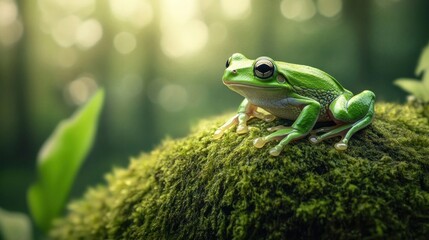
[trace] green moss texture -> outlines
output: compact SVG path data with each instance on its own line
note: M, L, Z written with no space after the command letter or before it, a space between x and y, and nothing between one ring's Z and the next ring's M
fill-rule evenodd
M56 222L50 234L53 239L370 239L426 239L429 235L429 122L423 111L409 105L378 103L376 107L376 118L371 126L359 132L352 138L346 151L338 152L333 146L337 138L313 145L305 138L291 144L277 157L271 157L267 150L276 143L271 143L260 150L252 146L252 139L269 133L265 129L280 122L266 123L256 119L250 121L251 130L249 134L239 135L231 131L218 140L212 140L213 131L230 115L204 121L187 137L179 140L167 140L152 152L131 160L129 167L125 169L114 169L107 177L107 184L90 189L82 199L70 203L68 215Z

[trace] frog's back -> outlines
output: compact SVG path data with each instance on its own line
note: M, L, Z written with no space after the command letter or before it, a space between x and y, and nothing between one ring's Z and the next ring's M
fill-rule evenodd
M310 66L282 62L278 63L279 71L286 76L288 83L292 85L292 87L296 88L309 89L316 89L322 91L335 92L342 93L346 90L342 86L337 80L327 73L319 69Z
M325 72L316 68L309 66L279 62L280 72L286 76L288 82L297 94L316 100L321 104L322 108L319 117L319 121L328 121L329 119L328 110L330 103L340 95L347 92L351 94L348 90L344 89L340 83L334 78Z

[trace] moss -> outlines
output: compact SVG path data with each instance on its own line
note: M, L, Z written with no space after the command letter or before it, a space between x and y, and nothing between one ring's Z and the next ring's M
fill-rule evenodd
M338 152L333 147L334 139L314 145L303 139L289 145L279 157L272 157L268 154L269 146L259 149L252 147L252 141L255 137L267 134L266 128L279 123L265 123L259 120L251 120L251 133L239 136L232 131L219 140L212 140L213 131L225 120L226 116L202 122L188 137L178 140L167 140L152 152L133 159L127 169L115 169L107 177L107 184L89 190L82 199L70 204L67 216L57 221L50 235L55 239L179 239L338 239L384 238L391 239L417 239L429 236L429 122L422 112L409 105L400 105L381 103L376 106L377 115L372 125L354 135L346 152Z

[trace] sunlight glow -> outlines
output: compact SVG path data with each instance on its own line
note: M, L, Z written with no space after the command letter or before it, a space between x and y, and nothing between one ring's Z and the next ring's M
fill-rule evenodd
M23 26L21 22L18 17L18 10L16 5L14 1L8 0L0 0L0 43L7 47L11 46L15 43L22 37L23 33Z
M208 29L205 23L201 21L197 20L192 20L185 25L177 28L176 29L172 28L169 32L165 32L162 39L161 44L162 50L166 56L173 58L181 57L187 54L193 53L201 49L205 46L208 41Z
M64 47L71 47L75 42L75 34L78 28L81 23L81 19L73 14L62 19L58 22L57 23L52 30L52 36L59 46Z
M5 27L1 27L0 30L0 43L7 47L11 46L17 42L18 41L19 41L23 34L23 26L21 22L22 21L17 20L10 25Z
M212 23L209 28L210 36L210 40L216 43L223 43L226 39L228 35L228 32L226 27L224 24L217 22L213 23Z
M87 16L91 14L95 9L95 0L55 0L55 4L58 4L65 13L76 14L78 14L82 16ZM42 1L46 1L48 0L44 0ZM41 1L43 0L38 0Z
M162 0L162 9L161 7L162 14L161 23L161 27L163 31L167 31L172 25L179 26L185 24L194 18L196 13L197 13L197 9L196 0Z
M221 6L226 16L231 19L242 19L246 17L250 14L251 10L251 4L250 0L233 0L235 1L227 0L221 0Z
M135 35L132 34L128 32L120 32L122 33L118 33L114 38L114 44L115 48L119 53L123 54L127 54L131 53L135 49L137 45L137 41Z
M303 21L311 19L316 13L316 7L313 1L311 0L283 0L280 5L282 14L285 18L297 21Z
M136 27L141 28L147 25L152 21L153 17L153 9L151 4L146 0L110 0L110 7L112 12L116 19L128 22L132 24Z
M15 2L14 2L10 0L0 0L0 27L4 26L8 26L12 24L17 20L18 14L17 6L16 6Z
M92 47L101 39L103 34L103 30L100 23L95 19L91 19L87 20L78 26L76 34L76 44L83 49L88 49Z
M337 15L341 12L342 8L342 0L318 0L317 3L318 10L320 13L322 15L326 17L333 17Z
M197 19L196 15L198 15L197 2L196 0L162 0L161 27L162 34L161 39L161 49L165 55L171 58L177 58L197 52L207 45L209 37L209 33L207 25L202 21Z

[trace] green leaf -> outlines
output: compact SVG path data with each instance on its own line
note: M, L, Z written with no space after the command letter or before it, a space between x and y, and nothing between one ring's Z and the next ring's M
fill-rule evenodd
M15 212L11 212L4 210L0 208L0 236L5 240L14 240L18 239L23 240L32 240L32 227L31 222L29 218L26 214Z
M416 98L421 100L425 102L429 100L429 95L422 82L415 79L400 78L402 79L395 80L394 84L398 86L415 96Z
M416 75L419 76L422 72L426 71L427 73L429 70L429 43L423 50L421 55L420 56L419 62L417 67L416 70Z
M99 90L86 104L70 118L61 122L40 150L37 161L37 181L28 189L27 196L28 205L32 216L37 226L46 232L50 227L54 218L58 217L63 209L77 172L91 147L96 130L98 117L102 107L104 98L104 90Z

